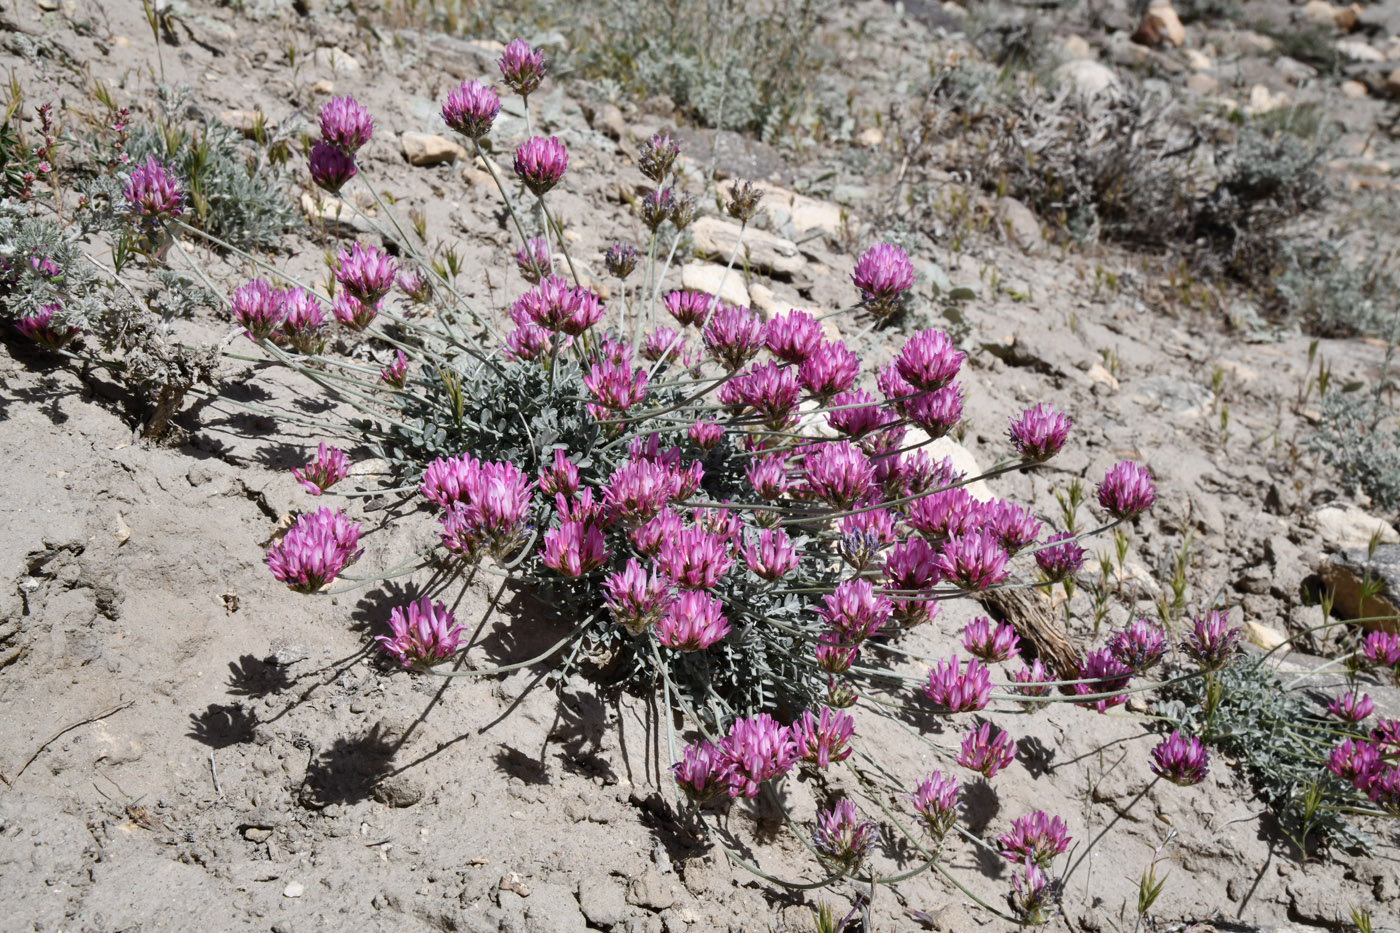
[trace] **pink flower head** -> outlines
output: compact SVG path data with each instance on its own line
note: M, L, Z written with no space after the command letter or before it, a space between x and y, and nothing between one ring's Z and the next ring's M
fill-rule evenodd
M633 636L638 635L657 622L668 609L671 600L669 581L655 572L648 574L634 558L629 560L624 570L611 574L605 578L603 585L606 595L605 602L614 620Z
M1242 630L1229 624L1228 613L1216 610L1211 610L1203 616L1194 616L1193 629L1181 646L1182 650L1205 670L1216 670L1225 666L1238 650L1238 646L1242 636Z
M723 605L720 600L695 590L684 590L671 604L665 613L654 625L658 641L661 645L679 651L696 651L705 649L724 638L730 632L730 626L723 614Z
M924 591L938 582L938 570L935 563L936 551L922 538L911 537L894 545L885 556L885 577L893 589L901 591Z
M563 449L556 448L553 453L551 465L544 468L539 476L539 488L548 495L562 494L566 496L572 496L579 486L579 472L577 466L568 458Z
M1078 676L1082 682L1074 684L1073 689L1076 694L1082 695L1113 694L1080 704L1104 713L1109 707L1120 705L1127 701L1127 694L1118 692L1127 688L1134 670L1121 661L1108 648L1101 648L1087 653L1079 665Z
M474 528L474 536L481 541L486 551L499 560L504 558L522 543L526 535L526 520L533 494L529 477L511 462L485 462L467 477L465 501L468 518Z
M262 279L254 279L236 288L231 301L233 320L245 328L246 335L253 340L268 339L279 330L284 316L284 294Z
M812 843L817 852L845 872L855 873L867 858L873 843L876 827L872 822L861 820L854 804L847 798L843 798L829 809L819 813L817 824L812 835Z
M394 287L398 266L389 255L376 246L363 247L356 241L348 252L343 249L338 252L335 277L346 292L366 305L375 305Z
M958 657L953 655L946 659L936 662L929 671L924 693L939 708L951 713L982 710L990 700L991 686L989 670L976 659L969 659L965 671Z
M859 652L859 646L844 643L841 633L829 631L819 635L815 654L819 665L830 674L841 674L850 669Z
M558 184L566 170L568 162L567 152L562 142L552 136L547 138L533 137L518 146L515 152L513 167L516 175L536 197L541 197Z
M804 477L808 486L814 494L836 509L844 509L871 496L875 489L873 469L867 457L859 448L848 441L836 441L821 445L815 452L807 455L803 465Z
M680 361L683 357L686 346L686 341L683 335L668 327L659 327L648 332L644 335L640 353L643 359L654 362L664 358L670 361Z
M756 542L751 542L743 547L742 551L746 564L750 570L762 579L771 582L776 582L796 568L798 563L798 554L786 533L779 529L760 531Z
M1400 634L1377 631L1372 631L1366 636L1362 645L1362 655L1370 664L1379 667L1400 667Z
M680 147L671 137L669 132L665 131L648 139L642 144L639 159L639 169L644 176L659 185L670 172L680 153Z
M396 277L396 285L411 301L421 304L426 302L432 297L432 286L430 282L418 269L405 267L401 267Z
M701 292L676 290L668 293L663 297L663 305L680 326L699 325L706 319L715 300L712 296Z
M980 511L984 528L995 536L1001 545L1009 554L1013 554L1034 543L1042 528L1042 523L1021 506L1001 499L993 499L983 505Z
M603 500L609 515L629 525L645 523L660 512L672 498L675 487L672 472L666 465L646 460L629 460L613 472L604 491Z
M766 348L778 359L789 364L799 365L806 361L823 341L824 333L820 323L806 311L792 309L770 320L767 325L764 340Z
M1380 719L1371 732L1371 740L1387 750L1387 754L1400 755L1400 719Z
M322 139L351 156L372 138L374 122L369 112L352 97L333 97L322 107L319 117L319 123Z
M800 758L824 770L833 762L843 761L853 752L850 742L854 732L854 721L849 714L823 707L819 716L814 716L811 710L806 710L790 729Z
M395 607L391 612L389 624L393 636L377 636L375 640L383 651L395 658L404 669L428 667L449 659L458 649L461 632L451 611L441 602L434 603L426 596L419 600L408 603L406 607Z
M1391 764L1378 769L1370 775L1365 791L1369 801L1393 817L1400 816L1400 764Z
M1007 555L993 535L989 533L979 531L951 537L944 545L936 560L942 578L970 590L984 590L1003 581L1007 575Z
M783 726L766 713L760 713L755 716L736 720L725 737L719 743L725 758L725 772L731 797L756 797L762 782L785 775L798 758L798 750L789 727Z
M733 563L724 539L702 528L684 528L674 536L661 541L656 560L662 572L679 587L690 590L703 590L713 588Z
M823 597L824 607L817 612L824 623L833 631L841 635L846 644L858 644L876 633L891 617L892 605L889 599L875 594L873 585L869 581L857 579L846 579L837 585L834 592Z
M1175 730L1153 749L1151 769L1156 774L1178 785L1187 786L1202 783L1208 772L1208 755L1204 744L1195 736L1185 737Z
M364 302L347 292L343 291L336 295L332 303L332 313L341 324L353 331L362 331L372 323L379 311L379 304Z
M1030 666L1023 666L1013 672L1013 680L1017 683L1013 689L1018 695L1029 697L1045 697L1051 695L1051 689L1047 684L1054 679L1040 659L1035 659Z
M1166 646L1166 632L1146 619L1138 619L1125 628L1114 632L1109 638L1108 649L1112 655L1138 675L1150 669L1158 663L1164 655Z
M629 539L638 552L646 556L653 557L659 552L662 542L674 538L684 526L681 517L667 507L653 517L631 529Z
M1155 500L1155 489L1150 472L1142 465L1132 461L1122 461L1109 469L1097 489L1097 495L1100 505L1115 518L1124 520L1133 518L1149 509Z
M1050 817L1042 811L1037 810L1013 820L1010 831L998 837L1002 856L1014 863L1032 862L1041 869L1048 867L1056 855L1063 853L1071 840L1064 822L1059 816Z
M380 381L393 388L402 389L405 384L407 376L407 359L402 350L397 350L394 361L380 371Z
M468 498L475 477L481 468L480 462L470 455L464 453L450 458L438 457L427 466L420 481L419 492L430 502L446 510L453 502L464 501Z
M551 340L549 332L535 324L523 324L516 327L506 338L503 354L508 361L532 361L540 359L549 348ZM571 338L567 338L562 346L566 346L571 342Z
M1018 418L1011 419L1009 433L1014 448L1026 460L1041 462L1048 460L1061 450L1073 421L1044 402L1025 410Z
M750 309L722 303L714 312L703 331L704 344L709 354L728 372L737 371L763 347L765 325Z
M785 454L771 454L751 458L745 471L746 476L754 490L761 499L770 502L782 497L788 491L789 481Z
M853 385L860 370L859 359L841 342L823 342L799 367L799 378L804 388L819 400L826 402Z
M680 201L671 188L658 187L645 192L640 203L640 213L642 221L646 227L654 232L665 222L672 218Z
M988 663L1008 662L1020 649L1020 639L1014 627L1008 623L993 624L991 620L985 617L976 617L964 628L963 643L968 652Z
M711 450L718 445L724 434L724 427L715 419L696 420L688 427L687 434L691 441L702 450L707 451Z
M441 106L441 114L447 126L467 138L478 141L490 132L501 106L499 96L493 88L476 81L469 81L461 84L447 95Z
M896 536L894 518L887 510L874 509L849 515L841 519L839 549L843 560L859 572L873 563L883 549L894 543Z
M980 530L982 517L981 504L963 487L959 486L931 493L920 498L910 505L906 520L910 527L934 542Z
M621 280L625 280L635 269L638 257L637 250L631 244L614 243L605 251L604 260L605 266L611 275Z
M58 303L49 303L41 307L35 312L18 320L15 326L25 337L52 350L60 349L70 343L81 333L81 329L75 326L61 323L54 318L63 310Z
M954 777L935 770L925 777L908 796L931 838L935 847L940 846L957 821L959 805L960 783Z
M1350 782L1359 790L1364 791L1381 767L1379 750L1374 744L1360 740L1346 739L1333 748L1329 756L1327 767L1332 773Z
M732 379L720 389L719 398L722 403L738 402L756 413L764 425L774 430L781 430L791 422L799 399L800 389L796 372L770 361L750 368L747 372Z
M599 421L608 420L615 417L646 397L647 374L645 370L603 361L594 365L584 379L584 383L595 400L587 406L590 416Z
M826 704L834 709L848 709L856 703L859 697L850 683L844 680L839 681L835 675L828 675L826 696L825 700Z
M689 797L698 803L708 802L728 792L728 784L724 770L726 761L724 755L718 747L707 741L702 740L688 744L683 752L681 761L673 763L671 770L676 782Z
M1359 695L1353 692L1348 692L1330 701L1327 707L1329 714L1347 723L1357 724L1368 718L1374 711L1374 704L1370 697L1364 694Z
M1035 561L1049 581L1058 582L1072 576L1082 568L1086 551L1078 546L1076 536L1071 532L1066 531L1053 535L1047 539L1047 544L1034 552Z
M516 38L509 43L498 61L498 65L505 83L517 94L526 97L537 89L545 76L547 69L543 53L532 47L522 39Z
M317 496L347 476L349 469L345 453L337 448L329 447L323 442L319 444L317 454L314 460L302 467L293 469L292 474L310 495Z
M859 439L896 421L896 415L877 404L874 396L864 390L856 389L839 393L831 399L831 407L827 415L828 423L833 430L852 439Z
M960 385L952 384L937 390L917 394L904 402L900 407L908 419L935 439L944 436L954 428L962 418L964 402L964 394Z
M981 726L964 734L957 762L965 767L978 772L990 779L1015 759L1015 743L1007 732L998 730L993 736L991 723L985 721Z
M308 168L314 183L319 187L333 194L339 192L343 186L357 175L357 166L354 156L346 153L332 144L323 140L319 140L311 146L308 158Z
M160 222L182 215L184 205L184 193L179 181L154 155L148 155L144 163L139 164L129 174L124 185L124 196L131 211L140 217L147 226L157 226Z
M913 268L904 250L891 244L879 243L869 248L857 261L852 276L852 282L861 293L864 302L877 317L885 317L897 311L905 293L911 289L913 284Z
M942 331L928 329L919 332L907 341L895 362L899 375L915 389L930 392L948 386L957 375L965 356Z
M1019 924L1025 926L1042 926L1050 921L1061 898L1062 882L1051 881L1039 867L1028 859L1012 877L1012 890L1005 896L1011 912Z
M566 520L546 534L542 554L543 561L547 566L568 577L577 578L601 565L607 554L602 533L596 525Z
M268 550L265 560L275 578L296 592L312 594L331 581L348 565L358 559L362 552L357 548L361 527L336 510L323 508L315 512L303 514L296 520L280 542Z
M320 301L313 295L301 288L297 287L281 291L280 300L284 315L278 332L272 335L304 354L318 354L324 348L325 340L323 336L325 317Z
M516 251L515 258L519 270L524 280L536 285L551 271L551 258L548 244L545 239L536 237L528 240L524 247Z

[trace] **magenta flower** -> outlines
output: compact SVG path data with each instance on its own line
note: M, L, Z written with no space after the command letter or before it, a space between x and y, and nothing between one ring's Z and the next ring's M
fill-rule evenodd
M1051 674L1045 667L1040 659L1035 659L1030 666L1023 666L1013 672L1013 679L1017 684L1012 690L1019 695L1027 697L1045 697L1051 695L1051 689L1047 684L1054 679Z
M1388 754L1400 755L1400 719L1380 719L1371 732L1371 740L1386 749Z
M647 374L645 370L604 361L594 365L584 379L584 384L596 401L587 406L590 416L600 421L615 417L646 397Z
M1012 890L1005 896L1011 912L1021 926L1041 926L1047 924L1053 917L1061 897L1062 883L1050 880L1041 869L1028 860L1012 877Z
M677 361L682 359L686 344L685 337L673 329L663 326L644 333L640 354L647 361L655 362L664 358Z
M1114 657L1134 672L1140 674L1150 669L1158 663L1164 655L1166 646L1166 632L1146 619L1138 619L1125 628L1114 632L1109 638L1108 649Z
M684 526L682 518L669 508L661 511L653 517L631 529L629 539L638 552L646 556L653 557L659 552L662 542L676 536Z
M421 304L426 302L432 297L432 287L430 282L418 269L408 268L401 268L396 277L396 286L413 302Z
M1370 716L1374 711L1374 704L1370 697L1364 694L1358 695L1353 692L1348 692L1330 701L1327 707L1329 714L1347 723L1358 724Z
M477 81L469 81L461 84L447 95L441 106L441 114L448 127L469 139L478 140L488 134L500 110L500 99L494 89Z
M823 597L823 608L818 609L818 615L829 628L841 636L845 644L858 644L877 633L891 617L892 605L890 600L875 593L873 584L866 580L856 579L846 579L837 585L834 592Z
M1243 632L1239 627L1230 627L1228 619L1228 613L1216 610L1211 610L1203 616L1194 616L1193 621L1193 630L1179 647L1204 670L1216 670L1225 666L1237 651Z
M844 509L869 497L875 490L873 470L867 457L860 449L848 441L834 441L822 445L814 452L805 457L803 465L804 477L808 486L814 494L836 509Z
M925 777L908 796L931 838L935 852L956 823L959 805L960 785L956 778L936 770Z
M637 249L629 244L619 243L614 243L605 251L604 260L605 266L611 275L621 280L625 280L635 269L638 259Z
M1332 773L1350 782L1359 790L1365 791L1371 780L1381 767L1379 750L1374 744L1360 740L1346 739L1333 748L1329 756L1327 767Z
M1170 782L1183 786L1188 786L1201 783L1208 773L1208 753L1200 739L1194 736L1186 737L1174 730L1170 735L1162 740L1152 751L1152 771Z
M1063 853L1071 840L1064 822L1059 816L1050 817L1042 811L1037 810L1013 820L1010 831L998 837L1002 856L1014 863L1032 862L1041 869L1048 867L1056 855Z
M505 84L522 97L527 97L537 89L546 74L547 68L542 52L532 47L522 39L516 38L509 43L498 61L498 65Z
M1060 451L1066 440L1073 421L1046 403L1039 403L1025 411L1017 418L1011 418L1009 435L1014 448L1026 460L1044 462Z
M839 433L853 439L859 439L896 421L896 415L877 404L873 395L860 389L838 393L831 401L827 416L829 426Z
M320 300L300 287L282 290L280 297L283 315L279 331L273 332L272 337L286 343L301 353L310 355L320 353L324 348L325 340L324 335L325 317Z
M231 302L233 320L245 328L245 333L250 339L259 340L270 338L279 328L285 314L284 308L285 294L261 279L254 279L235 289Z
M526 474L511 462L485 462L468 476L464 498L468 519L474 528L474 534L488 553L500 560L520 546L526 535L526 519L533 495L531 488L533 484Z
M996 537L1002 548L1010 554L1014 554L1035 542L1042 528L1042 523L1021 506L1001 499L993 499L983 505L980 511L984 528Z
M573 521L562 521L558 527L546 533L543 549L541 553L543 561L547 566L568 577L577 578L601 565L606 556L605 543L602 533L597 526Z
M691 590L704 590L713 588L733 563L725 539L702 528L686 528L661 542L656 558L660 570L678 587Z
M726 371L733 372L738 370L762 348L764 337L764 325L750 309L722 303L710 317L709 323L704 327L703 338L707 351Z
M789 424L797 407L800 391L797 375L792 369L780 367L777 363L770 362L751 367L747 372L732 379L721 387L718 399L724 404L740 403L755 412L766 427L780 431Z
M789 728L780 724L765 712L752 717L738 719L732 724L728 733L719 743L725 758L724 769L731 797L756 797L762 782L785 775L798 758L798 750Z
M961 386L954 384L931 392L919 394L905 401L899 406L911 422L924 430L934 439L945 436L956 426L963 416L964 394Z
M785 454L771 454L763 456L751 458L745 470L745 475L759 497L769 503L781 497L788 491L789 483Z
M800 365L810 357L824 340L824 333L820 323L809 312L793 309L768 321L764 339L766 348L778 359L789 364Z
M567 152L562 142L552 136L547 138L532 137L516 148L513 166L516 175L536 197L541 197L558 184L566 170L568 161Z
M396 389L402 389L405 384L407 376L407 359L401 349L397 350L395 359L392 363L380 370L380 381L384 384Z
M847 873L855 873L867 858L873 842L876 829L872 822L861 820L853 803L844 797L832 807L818 814L818 821L812 836L813 846L819 854Z
M1127 688L1134 670L1120 660L1107 648L1101 648L1087 653L1079 665L1078 677L1082 682L1073 685L1074 692L1079 695L1114 694L1080 704L1103 713L1110 707L1120 705L1127 701L1127 694L1118 692Z
M776 582L796 568L799 560L797 552L784 530L760 530L757 541L743 546L742 551L746 564L750 570L762 579L771 582Z
M819 716L814 716L811 710L806 710L792 726L791 731L800 758L824 770L833 762L843 761L853 752L850 742L854 732L854 721L849 714L823 707Z
M1020 649L1020 639L1014 627L1008 623L993 624L987 617L976 617L964 628L963 643L969 653L988 663L1004 662L1010 660Z
M640 213L642 221L646 227L654 232L665 222L672 217L677 205L677 198L672 188L663 188L659 187L645 192L640 202Z
M910 504L906 521L910 527L934 542L953 537L969 534L980 529L982 516L981 505L964 487L959 486L925 495Z
M375 246L364 247L356 241L348 252L343 249L338 252L335 274L335 278L350 295L367 305L376 305L394 286L398 266L387 253Z
M895 361L898 374L915 389L929 392L941 389L950 384L958 373L965 355L957 349L945 333L937 330L928 329L919 332L908 340Z
M839 550L844 561L859 572L874 562L882 550L892 544L896 538L894 518L888 511L881 509L872 509L841 518L840 529Z
M561 521L570 521L586 524L596 524L600 529L608 527L612 520L601 501L595 501L593 488L585 488L576 496L570 499L561 493L556 493L554 497L556 512Z
M1155 500L1155 489L1150 472L1140 464L1130 461L1122 461L1109 469L1096 491L1100 505L1114 517L1121 520L1130 519L1148 510Z
M566 496L572 496L579 486L579 472L577 466L568 458L563 449L556 448L553 453L551 465L542 470L539 479L539 488L548 495L562 494Z
M332 303L332 313L342 325L355 332L361 332L372 323L379 311L378 303L364 302L347 291L340 291L335 297Z
M144 163L138 164L129 174L124 184L124 196L131 211L140 217L146 226L153 227L164 221L182 215L184 206L184 193L180 183L154 155L148 155Z
M15 327L27 338L52 350L61 349L70 343L81 333L81 329L75 326L62 323L54 318L63 310L58 303L49 303L41 307L35 312L16 321Z
M322 140L338 148L351 156L371 139L374 123L370 113L352 97L332 97L323 107L319 116L319 122Z
M965 671L957 656L953 655L935 663L928 673L928 682L924 689L925 695L941 709L951 713L974 711L984 709L990 699L991 685L989 671L977 659L969 659Z
M659 185L670 172L680 152L680 147L671 137L669 132L663 132L648 139L641 145L638 167L644 176Z
M799 367L799 378L804 388L823 403L829 402L837 394L850 388L859 374L861 362L842 342L823 342Z
M687 429L688 436L693 443L702 450L707 451L711 450L718 445L724 434L725 428L715 419L694 421Z
M319 444L317 454L314 460L302 467L293 469L292 474L310 495L317 496L347 476L349 471L345 453L337 448L329 447L323 442Z
M1400 667L1400 634L1377 631L1372 631L1366 636L1362 645L1362 655L1371 665L1382 667Z
M672 472L665 465L645 460L631 460L618 467L610 477L603 498L609 515L630 525L646 522L659 513L671 499L675 488Z
M669 581L655 572L648 574L635 559L629 559L625 569L606 576L603 585L606 595L605 602L614 620L633 636L638 635L657 622L668 609L671 601Z
M446 660L457 652L462 629L456 623L452 612L441 602L434 603L427 596L403 606L392 609L389 622L393 636L378 636L374 639L384 651L394 657L404 669L428 667Z
M419 492L430 502L444 509L448 508L452 503L467 500L476 474L480 471L481 463L473 457L465 453L450 458L438 457L427 466L420 481Z
M891 547L887 554L884 567L885 576L893 590L914 592L925 590L938 582L938 570L935 563L936 551L922 538L911 537Z
M1076 536L1071 532L1066 531L1053 535L1047 539L1047 544L1034 552L1035 561L1050 582L1058 582L1072 576L1082 568L1086 551L1078 546Z
M356 158L322 139L313 144L309 152L308 165L313 182L319 187L333 194L338 193L344 185L357 175Z
M864 304L878 317L886 317L898 310L904 295L913 286L913 269L906 253L898 247L890 244L878 243L869 248L857 261L852 276L852 282L861 293Z
M536 237L528 240L524 247L516 251L515 258L519 271L524 279L533 284L539 284L544 276L548 275L552 267L549 246L545 239Z
M678 290L667 293L663 298L663 305L681 327L692 325L699 326L707 317L715 299L710 295L700 292Z
M1393 817L1400 816L1400 764L1391 764L1371 773L1365 791L1370 801Z
M944 580L957 583L962 588L972 590L984 590L1003 581L1007 575L1007 555L992 534L978 531L952 537L945 542L941 551L935 560L941 576Z
M312 594L334 579L344 568L358 559L362 552L357 548L361 527L336 510L323 508L315 512L303 514L296 520L280 542L268 550L265 560L275 578L296 592Z
M964 734L957 762L965 767L978 772L990 779L1015 759L1015 747L1014 742L1008 733L1000 730L993 736L991 723L984 722L981 726Z
M725 774L726 759L722 751L709 741L700 740L687 745L683 752L681 761L673 763L671 770L676 782L689 797L698 803L708 802L728 792L728 784Z

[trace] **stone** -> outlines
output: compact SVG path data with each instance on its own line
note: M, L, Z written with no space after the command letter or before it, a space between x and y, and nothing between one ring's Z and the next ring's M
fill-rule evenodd
M305 887L303 883L298 881L294 881L287 884L284 888L282 893L284 897L293 899L302 897L305 892Z
M1085 60L1077 60L1061 64L1053 73L1056 80L1073 88L1078 94L1091 97L1099 94L1119 91L1121 85L1115 71L1108 66L1095 61Z
M1252 116L1263 114L1287 106L1291 100L1286 92L1271 92L1268 87L1263 84L1256 84L1251 89L1248 102L1244 108L1246 113Z
M221 122L238 132L246 138L251 139L255 136L257 127L260 121L266 121L261 111L251 110L227 110L221 112L219 118Z
M393 808L403 808L415 805L423 799L424 790L421 784L406 774L399 774L387 777L374 785L372 794L375 800Z
M1382 91L1388 96L1394 98L1400 98L1400 68L1396 68L1385 79L1382 85Z
M334 83L329 80L322 79L315 82L312 86L312 93L323 96L328 96L334 93Z
M303 193L301 199L301 207L308 220L319 225L333 227L338 224L340 228L359 233L375 233L373 227L346 203L336 198L318 192L314 194L310 193Z
M665 877L653 867L648 867L641 876L634 880L626 896L627 903L655 911L666 910L680 901L680 890L675 880Z
M765 272L789 276L805 267L806 260L793 242L768 232L750 227L743 230L742 243L740 239L741 225L736 222L713 216L705 216L693 222L691 229L696 253L727 263L737 244L742 246L742 252L736 263L736 269L747 261L747 265Z
M1367 548L1374 534L1380 544L1400 544L1400 536L1392 526L1383 519L1370 515L1354 505L1330 505L1315 510L1309 517L1309 523L1318 533L1329 550L1344 550L1350 548Z
M621 110L616 105L609 103L591 110L590 125L596 130L603 133L613 140L623 140L627 135L625 118Z
M1336 26L1344 31L1349 32L1355 29L1363 12L1362 7L1355 2L1345 7L1333 8L1333 21Z
M1234 34L1234 43L1237 49L1243 54L1250 54L1261 55L1266 54L1274 50L1276 45L1273 38L1251 30L1242 30Z
M1308 22L1322 26L1335 26L1338 10L1326 0L1310 0L1304 6L1301 12L1302 18Z
M1340 618L1358 620L1369 630L1400 631L1400 545L1379 545L1371 554L1368 548L1350 548L1329 557L1319 569L1324 584L1333 595L1333 614ZM1362 591L1368 580L1381 585L1379 591L1364 597Z
M359 72L362 67L360 62L350 53L340 48L323 46L316 49L313 58L317 70L334 74L353 74Z
M1364 41L1356 39L1342 39L1335 43L1336 50L1344 57L1351 61L1371 64L1384 62L1386 58L1384 54Z
M1206 71L1213 70L1214 66L1213 60L1207 55L1195 49L1184 49L1182 53L1189 68L1195 71Z
M1186 89L1191 93L1204 96L1218 94L1220 87L1219 82L1214 76L1201 72L1195 72L1188 76L1185 82Z
M1095 56L1091 46L1085 38L1079 35L1073 34L1061 38L1060 43L1062 56L1066 61L1085 60L1092 60Z
M1003 196L997 202L997 217L1010 239L1028 253L1037 251L1043 243L1043 237L1039 220L1031 209L1022 202L1010 196Z
M846 221L846 212L840 205L794 194L790 202L791 222L794 229L799 233L818 230L831 235L836 235L840 233Z
M1366 85L1358 81L1352 80L1346 80L1341 83L1340 90L1344 97L1355 100L1365 98L1369 92Z
M681 268L682 288L704 292L711 295L718 293L721 300L737 305L746 307L750 306L750 296L744 283L742 271L737 268L729 270L726 278L726 266L707 263L688 263ZM718 291L722 281L724 286L722 292Z
M400 138L400 145L405 158L411 165L421 167L466 160L467 156L466 150L456 143L442 136L411 132L404 132Z
M1159 2L1152 5L1145 14L1143 22L1154 30L1160 41L1173 47L1182 47L1186 38L1184 26L1174 8L1168 2Z
M1091 383L1105 385L1108 389L1116 391L1120 384L1118 379L1105 367L1100 362L1096 362L1091 365L1086 374Z
M1246 618L1243 626L1246 637L1254 644L1263 650L1269 651L1285 643L1288 639L1285 634L1265 624Z
M772 289L760 283L755 283L749 288L753 310L758 311L765 320L781 315L791 310L800 308L805 310L804 305L794 304L792 300L777 293ZM824 321L824 329L832 330L826 327Z
M1274 61L1274 67L1296 84L1316 77L1318 73L1315 68L1288 56L1281 56Z
M946 458L950 459L955 470L967 477L978 476L983 472L971 451L954 439L946 436L930 442L927 433L918 428L910 428L903 443L907 447L921 447L933 460L938 461ZM963 487L975 498L984 502L993 498L993 494L985 480L978 479Z
M539 882L534 885L532 894L526 902L525 918L529 930L539 933L586 933L587 923L578 901L570 889L560 884L548 882Z
M578 902L583 914L589 923L604 929L618 925L634 912L628 906L622 885L610 877L601 873L589 877L580 882Z
M881 145L884 140L884 132L878 127L868 127L860 132L856 137L856 142L861 145L867 148L875 148Z

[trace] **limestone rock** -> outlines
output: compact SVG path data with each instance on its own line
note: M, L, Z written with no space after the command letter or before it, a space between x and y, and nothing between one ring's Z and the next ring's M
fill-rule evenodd
M587 921L595 926L607 929L622 923L633 911L628 906L622 886L609 876L600 873L583 880L579 886L579 905Z
M1063 37L1060 42L1062 56L1066 61L1085 60L1092 60L1095 56L1091 46L1083 36L1073 34Z
M1256 84L1251 89L1248 102L1244 109L1247 114L1255 116L1288 106L1290 99L1286 92L1271 92L1269 88L1263 84Z
M301 200L301 206L304 214L312 223L331 228L338 226L343 229L361 233L371 233L375 232L371 225L347 204L339 199L318 192L317 194L303 193Z
M1152 4L1144 16L1144 24L1151 27L1162 43L1175 47L1181 47L1185 42L1185 29L1178 15L1172 6L1166 2Z
M1188 67L1195 71L1209 71L1214 69L1214 61L1207 55L1195 49L1184 49L1182 54L1186 61Z
M1367 548L1351 548L1333 555L1321 564L1319 570L1324 584L1333 594L1333 614L1344 619L1359 619L1367 629L1395 632L1400 628L1400 545L1380 545L1370 557ZM1381 583L1380 591L1363 599L1362 589L1368 580Z
M259 110L227 110L221 112L219 118L221 122L238 132L246 138L253 138L259 121L265 119Z
M1364 41L1357 39L1342 39L1335 43L1336 50L1345 58L1353 62L1374 64L1384 62L1385 55Z
M1042 231L1038 218L1024 203L1010 196L1002 196L997 203L997 217L1011 239L1026 252L1033 252L1039 249L1043 241Z
M743 231L741 254L736 262L736 268L747 260L749 266L770 273L790 275L802 269L807 262L793 242L768 232L750 227ZM740 244L741 224L711 215L697 219L692 225L691 229L697 254L718 259L727 263L736 246Z
M1395 98L1400 98L1400 68L1397 68L1385 78L1382 87L1383 92L1390 97Z
M410 132L404 132L400 139L401 149L407 161L414 166L431 166L443 163L454 163L467 158L466 150L461 146L442 136Z
M350 53L338 47L323 46L316 49L313 58L316 69L321 72L328 72L334 74L353 74L359 72L362 67L360 62Z
M746 307L750 305L750 296L744 283L742 271L736 268L729 271L726 279L726 266L708 263L687 263L681 270L682 286L687 289L699 291L715 296L723 280L724 288L718 295L723 301Z
M1341 83L1340 88L1342 95L1349 99L1361 99L1366 97L1368 92L1366 85L1358 81L1352 80L1346 80Z
M1195 72L1188 76L1185 82L1186 89L1191 93L1205 96L1218 94L1220 87L1219 82L1214 76L1201 72Z
M954 469L968 477L977 476L983 472L970 450L955 440L947 436L928 442L928 435L919 428L911 428L906 435L904 445L909 447L924 444L923 448L935 462L946 457L950 459ZM994 497L985 480L978 479L964 487L972 496L980 501L987 501Z
M654 868L648 867L640 876L634 880L627 894L626 899L628 903L651 910L659 911L672 907L680 901L681 892L680 887L675 880L664 876Z
M1099 94L1115 92L1121 87L1118 77L1113 69L1099 62L1086 60L1077 60L1064 63L1055 70L1054 75L1059 82L1070 85L1079 94L1091 97Z
M1342 550L1352 548L1367 548L1374 534L1380 544L1400 544L1400 536L1390 524L1351 505L1332 505L1317 509L1310 515L1310 523L1322 538L1329 550Z

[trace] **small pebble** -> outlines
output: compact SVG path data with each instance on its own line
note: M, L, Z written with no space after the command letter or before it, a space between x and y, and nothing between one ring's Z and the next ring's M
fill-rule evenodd
M293 881L284 888L283 896L289 898L298 898L302 896L305 890L304 886L301 882Z

